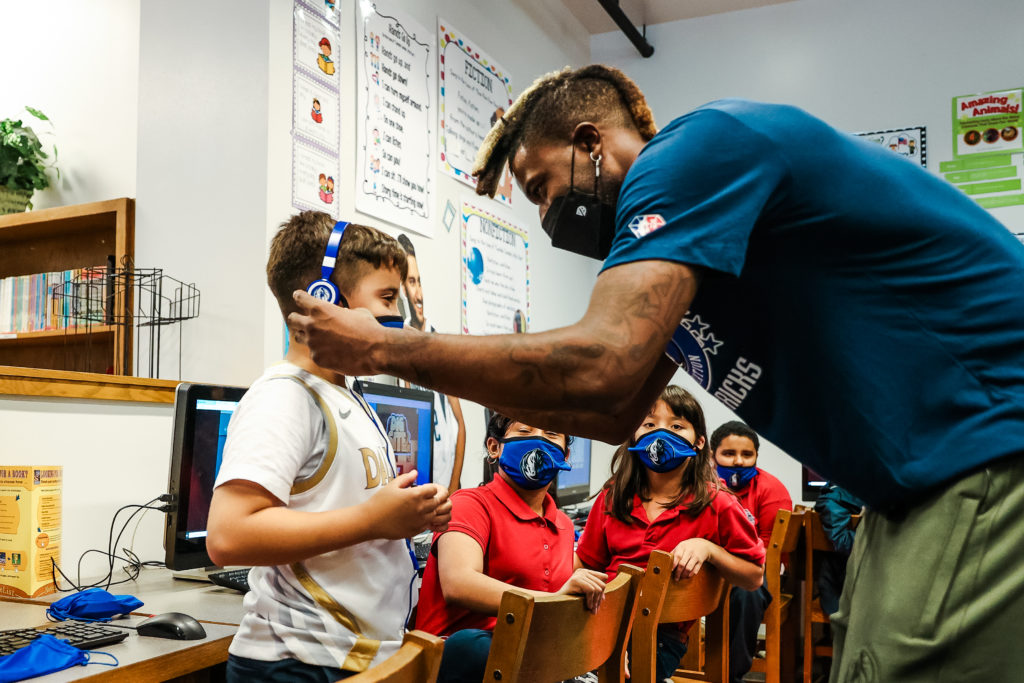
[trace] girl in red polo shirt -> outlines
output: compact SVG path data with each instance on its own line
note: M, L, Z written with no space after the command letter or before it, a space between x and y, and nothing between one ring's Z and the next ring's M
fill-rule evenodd
M504 591L513 586L539 594L583 594L589 608L596 609L604 593L606 574L573 567L574 524L558 509L548 490L558 471L569 470L566 435L528 426L496 413L489 420L485 444L489 459L497 462L498 470L491 482L474 489L461 489L451 495L452 515L447 531L435 536L433 549L425 567L415 627L440 636L447 636L438 682L478 682L483 679L498 607Z
M700 405L688 391L672 384L664 390L629 443L621 445L612 459L612 478L595 501L577 549L577 565L606 571L611 578L623 562L645 568L651 551L662 550L673 554L673 576L678 579L695 575L706 561L714 565L727 581L750 591L761 585L765 549L743 508L719 483L707 444L705 420ZM670 677L686 652L686 632L692 623L659 626L657 668L658 681Z

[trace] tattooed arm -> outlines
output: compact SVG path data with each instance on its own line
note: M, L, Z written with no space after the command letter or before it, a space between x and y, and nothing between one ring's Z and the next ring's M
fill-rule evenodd
M320 302L302 292L296 292L295 301L306 314L292 313L288 324L310 347L314 363L347 374L391 374L448 394L464 397L523 417L536 426L564 428L573 424L572 433L615 442L630 431L671 376L671 363L659 363L669 339L695 295L699 276L690 266L664 261L643 261L610 268L598 277L587 312L578 323L550 331L526 335L468 336L432 334L382 327L365 311L351 311Z

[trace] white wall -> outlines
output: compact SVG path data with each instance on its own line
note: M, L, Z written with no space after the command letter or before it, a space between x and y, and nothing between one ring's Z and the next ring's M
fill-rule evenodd
M796 104L843 130L860 131L926 125L929 168L937 172L939 161L951 158L951 97L958 95L1023 86L1024 43L1020 41L1020 27L1024 25L1024 4L1018 0L978 0L968 3L951 0L802 0L795 2L648 27L647 34L656 51L651 59L642 59L620 33L596 35L591 42L593 61L619 66L640 85L661 125L706 102L727 96ZM762 448L761 465L781 477L796 500L800 498L800 466L774 447ZM705 392L702 397L710 429L733 417L731 412ZM1024 206L993 210L993 214L1016 232L1024 232Z
M25 2L21 0L0 0L0 22L3 26L3 37L0 41L0 64L4 64L0 97L0 118L20 118L41 135L46 149L58 146L61 181L34 196L35 209L136 195L136 143L138 123L139 27L139 0L55 0L51 2ZM30 116L23 108L27 105L42 110L53 122L52 128Z
M105 549L112 516L123 505L144 503L166 491L169 462L173 409L171 405L44 398L17 398L0 395L0 463L11 465L57 465L63 467L63 543L61 567L70 577L82 552L91 548ZM135 537L134 550L144 560L163 559L163 514L151 510L144 516ZM83 575L94 577L107 571L104 558L92 553L83 564ZM134 520L119 547L130 547ZM131 512L124 512L119 518L118 528Z

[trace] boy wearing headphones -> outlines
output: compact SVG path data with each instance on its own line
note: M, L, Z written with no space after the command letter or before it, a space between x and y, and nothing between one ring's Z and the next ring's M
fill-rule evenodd
M230 424L209 516L207 549L217 565L251 565L245 615L229 650L228 681L339 680L381 662L397 651L414 599L411 587L417 565L404 539L425 530L444 531L452 510L445 487L432 484L415 486L416 471L396 476L394 452L379 419L354 388L354 379L317 366L306 347L292 336L284 361L269 368L246 392ZM407 267L405 253L394 239L372 228L332 221L326 213L307 211L292 217L273 238L267 268L268 283L285 317L295 309L291 293L298 288L342 306L367 309L383 324L401 324L396 300Z

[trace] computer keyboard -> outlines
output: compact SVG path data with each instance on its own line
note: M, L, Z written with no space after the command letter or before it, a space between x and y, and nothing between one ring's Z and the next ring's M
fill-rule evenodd
M212 583L244 593L248 592L250 589L248 581L249 568L241 568L208 573L207 577Z
M49 634L80 649L91 649L116 643L125 639L128 634L125 630L100 624L66 621L42 627L6 630L0 631L0 656L9 655L44 634Z

